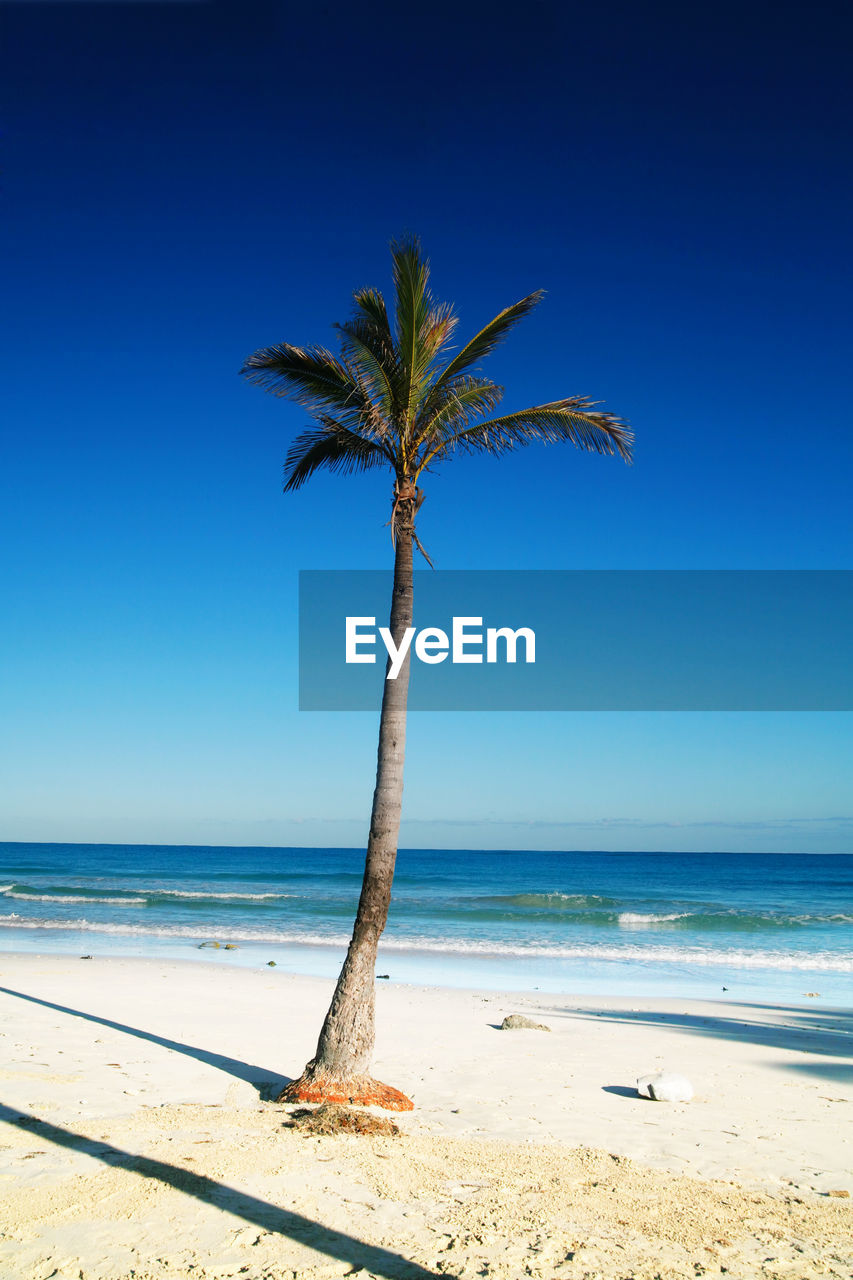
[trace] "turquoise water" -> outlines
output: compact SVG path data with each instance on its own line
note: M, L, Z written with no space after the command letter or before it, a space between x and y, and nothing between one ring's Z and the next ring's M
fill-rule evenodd
M733 854L425 851L400 852L390 917L377 968L391 980L461 987L627 995L661 994L715 997L798 1001L811 990L835 1004L853 1005L853 856ZM348 938L360 886L363 852L355 850L36 844L0 844L0 949L21 952L175 957L216 964L260 966L272 960L285 971L333 976L338 970ZM218 950L200 944L218 941Z

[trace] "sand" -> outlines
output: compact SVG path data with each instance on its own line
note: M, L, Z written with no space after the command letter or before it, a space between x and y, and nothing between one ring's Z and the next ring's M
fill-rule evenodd
M610 1280L730 1276L782 1280L849 1275L853 1266L852 1010L830 1009L818 998L785 1008L731 1003L464 992L379 983L376 1075L411 1095L416 1111L396 1116L400 1137L314 1136L284 1126L290 1112L266 1099L310 1057L331 989L329 982L267 969L234 968L224 956L199 963L0 955L0 1120L0 1273L15 1280L199 1280L358 1277L523 1277ZM697 1091L690 1104L659 1104L635 1096L636 1076L663 1067L686 1074ZM497 1030L509 1013L521 1013L549 1026L552 1032Z

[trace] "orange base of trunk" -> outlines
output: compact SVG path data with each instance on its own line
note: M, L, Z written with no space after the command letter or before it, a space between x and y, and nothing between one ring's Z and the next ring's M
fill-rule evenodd
M347 1081L321 1076L312 1078L304 1075L297 1080L290 1082L281 1092L275 1101L282 1103L313 1103L350 1104L362 1106L375 1106L394 1111L410 1111L414 1109L414 1103L399 1090L368 1077L362 1077Z

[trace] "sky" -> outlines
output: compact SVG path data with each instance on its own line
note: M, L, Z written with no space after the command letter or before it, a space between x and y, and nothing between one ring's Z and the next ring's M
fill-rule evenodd
M631 421L637 437L635 466L562 447L528 449L506 459L457 459L430 479L419 534L440 569L853 569L850 424L851 17L845 4L714 4L438 4L423 12L393 4L65 2L3 3L4 420L0 510L0 840L359 846L365 840L375 764L375 714L298 712L296 598L299 569L377 569L390 565L388 478L318 476L298 494L281 495L281 463L304 415L237 376L249 352L279 341L331 344L357 287L390 288L389 240L411 231L431 258L434 295L455 302L463 335L538 287L546 298L487 364L510 408L585 393ZM427 847L848 852L853 848L853 736L850 712L411 713L401 845Z

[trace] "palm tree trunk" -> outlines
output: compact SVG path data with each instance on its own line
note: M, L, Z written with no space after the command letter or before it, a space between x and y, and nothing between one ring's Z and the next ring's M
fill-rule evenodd
M302 1076L285 1087L277 1101L352 1102L398 1110L412 1110L412 1102L396 1089L373 1080L369 1074L375 1039L375 964L379 940L387 920L396 860L403 794L407 701L411 659L408 653L396 680L385 680L380 719L376 778L363 882L351 941L320 1036L314 1059L308 1063ZM396 516L396 552L389 628L398 648L413 616L413 554L414 516L413 503L405 503L406 511Z

